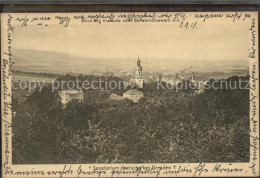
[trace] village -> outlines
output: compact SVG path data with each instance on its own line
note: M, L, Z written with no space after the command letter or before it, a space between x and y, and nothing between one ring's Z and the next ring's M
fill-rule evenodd
M145 84L150 81L145 77L143 75L143 70L139 56L138 55L137 64L135 70L135 76L128 81L124 81L124 84L131 87L132 88L124 92L122 96L114 93L111 94L110 97L111 100L121 100L126 99L130 100L134 103L138 103L140 99L144 97L144 93L139 89L143 89ZM70 101L84 102L84 93L82 89L78 89L64 89L59 91L60 101L63 106L64 109ZM173 86L176 85L181 82L181 80L189 80L195 87L195 93L198 94L203 92L205 84L207 83L207 81L203 81L202 83L197 82L194 77L194 73L192 72L190 77L187 77L179 76L180 80L177 81L169 80L164 82ZM156 80L157 82L161 82L162 80L162 74L156 76L156 79L155 78L155 76L153 76L153 80Z

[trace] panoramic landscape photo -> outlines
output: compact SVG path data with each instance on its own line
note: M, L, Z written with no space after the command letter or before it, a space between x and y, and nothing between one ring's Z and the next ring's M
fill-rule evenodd
M239 28L234 24L213 24L204 26L203 30L185 31L170 24L144 23L131 23L127 24L85 25L80 26L72 24L63 30L59 29L57 24L44 29L34 26L23 28L15 26L17 30L13 38L12 106L12 158L13 164L76 164L99 163L164 163L237 162L249 162L250 153L249 118L249 84L248 33L240 33L247 30L246 26Z

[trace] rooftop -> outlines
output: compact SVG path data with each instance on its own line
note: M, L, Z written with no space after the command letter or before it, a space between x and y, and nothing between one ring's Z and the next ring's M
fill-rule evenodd
M115 100L122 100L124 98L122 96L118 95L113 93L113 94L110 95L110 99Z
M138 94L144 94L136 89L131 89L127 91L122 94L133 94L131 95Z
M83 94L83 93L82 89L76 90L78 89L64 89L66 90L62 90L58 93L65 94Z

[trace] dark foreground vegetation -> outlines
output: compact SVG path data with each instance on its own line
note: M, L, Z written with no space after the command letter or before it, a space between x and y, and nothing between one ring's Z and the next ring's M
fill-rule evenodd
M13 164L52 163L153 163L158 162L162 163L185 162L249 162L249 90L243 89L209 89L200 94L196 94L188 89L177 92L173 89L164 89L156 90L156 83L149 83L143 88L144 96L139 103L133 103L128 100L114 101L109 99L111 92L122 94L122 90L109 91L93 90L84 91L85 98L83 103L72 102L63 110L57 92L51 92L51 88L47 86L41 92L35 91L24 102L18 102L17 98L13 98L13 110L17 112L13 120ZM237 81L240 77L232 77L227 80ZM248 80L248 76L239 79Z

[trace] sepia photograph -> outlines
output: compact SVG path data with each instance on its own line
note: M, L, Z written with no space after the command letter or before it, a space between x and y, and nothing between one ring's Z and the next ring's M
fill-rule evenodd
M7 119L3 123L3 171L6 177L19 176L55 176L60 177L72 175L83 176L127 176L132 177L141 176L179 176L187 174L187 176L210 176L237 175L246 176L259 175L259 133L258 30L258 12L176 12L172 13L154 12L138 13L34 13L6 14L2 15L2 33L1 44L6 46L2 48L2 93L2 117ZM60 172L48 171L50 165L59 166ZM152 165L149 169L144 166L139 171L136 165ZM121 168L130 164L134 167ZM82 165L87 165L84 171ZM97 165L107 166L106 168Z

